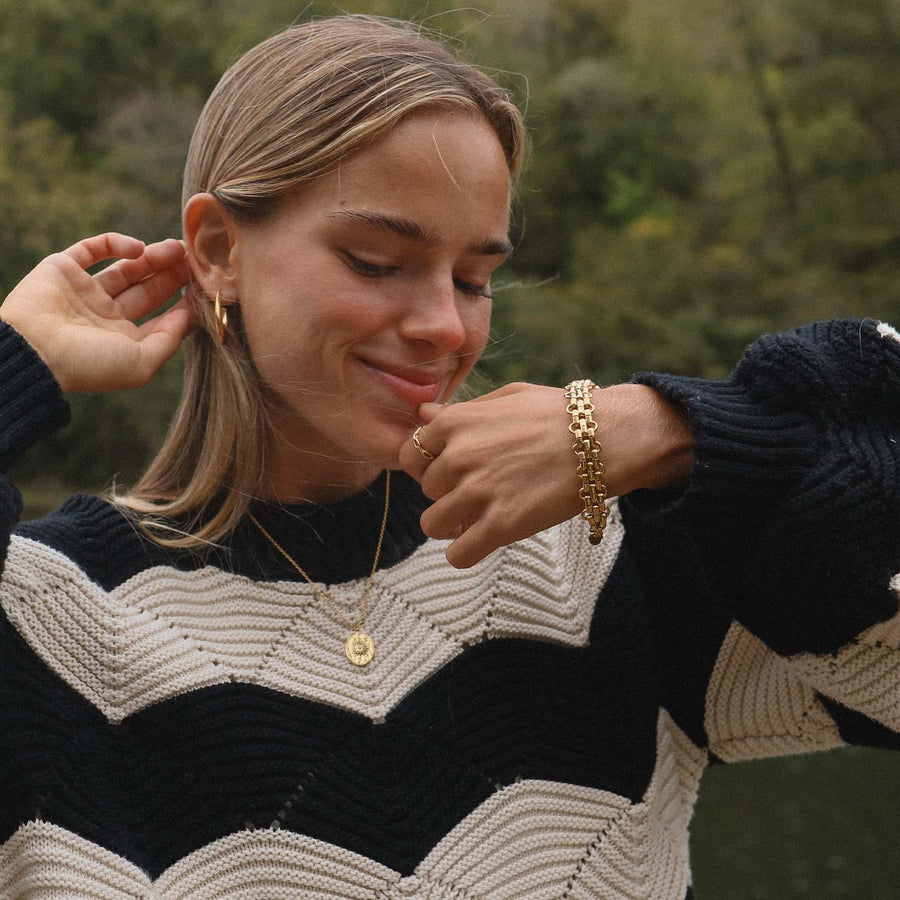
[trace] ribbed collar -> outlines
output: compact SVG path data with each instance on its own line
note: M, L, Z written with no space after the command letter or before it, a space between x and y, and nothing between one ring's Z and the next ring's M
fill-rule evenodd
M183 570L194 570L210 565L259 581L304 580L294 567L276 550L247 517L221 545L202 552L170 551L143 537L123 511L98 496L80 494L72 497L47 518L21 524L18 533L53 547L74 560L88 576L109 590L152 566L167 565ZM270 533L314 581L330 584L366 577L371 571L383 513L384 473L367 490L332 504L279 505L255 500L251 510ZM419 517L429 503L416 482L401 471L392 473L390 508L378 568L390 567L410 555L426 539L419 525Z
M256 500L251 510L271 535L314 581L334 583L367 576L371 571L378 540L384 507L384 473L365 490L341 501L326 504L279 505ZM389 510L378 568L390 567L412 553L425 539L419 524L419 517L429 503L414 480L402 472L392 472ZM229 549L234 567L257 580L300 579L296 571L259 531L248 518L233 534Z

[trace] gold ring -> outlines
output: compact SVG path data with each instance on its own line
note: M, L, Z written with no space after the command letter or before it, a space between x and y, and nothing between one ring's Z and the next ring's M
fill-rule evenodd
M424 426L418 426L412 434L412 441L415 448L427 461L432 461L437 457L420 444L419 434Z

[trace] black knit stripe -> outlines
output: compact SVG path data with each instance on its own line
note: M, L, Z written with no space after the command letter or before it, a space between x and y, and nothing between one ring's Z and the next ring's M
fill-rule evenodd
M750 347L730 379L721 382L655 373L639 373L634 380L651 385L687 410L697 437L699 450L691 494L704 490L720 496L735 496L754 484L757 490L779 490L784 481L803 476L821 455L823 425L829 430L851 429L877 409L879 422L900 421L900 343L880 334L874 321L845 320L819 323L779 335L764 335ZM770 502L765 492L757 499L761 504Z
M892 408L900 409L900 343L880 333L877 321L848 319L820 322L776 335L764 335L751 346L734 373L733 380L746 386L754 397L770 401L775 396L782 405L806 410L821 421L840 426L848 422L856 421L876 410L883 414Z
M439 840L499 786L520 779L542 779L604 790L639 801L654 769L658 707L640 638L626 617L610 620L606 640L582 650L516 639L491 640L468 650L403 701L382 725L340 710L248 684L219 685L177 696L114 725L45 667L4 619L0 640L0 747L12 789L1 813L0 840L6 840L22 822L41 816L125 857L156 876L189 853L250 823L264 828L273 824L338 845L408 875Z
M672 537L683 543L685 559L694 553L705 559L712 592L730 614L783 656L802 652L833 653L866 628L896 614L896 597L889 587L891 576L900 569L900 532L894 512L900 505L900 422L895 426L852 425L830 435L829 443L798 485L783 495L778 516L771 515L766 505L735 517L729 497L707 497L702 506L694 509L689 530L682 525ZM626 514L630 504L621 504Z
M851 744L887 749L900 750L900 734L860 713L848 708L826 696L819 694L817 696L837 725L842 739Z
M621 550L617 565L625 573L624 582L636 591L637 581L631 573L639 570L647 595L663 598L662 602L649 605L650 631L656 644L652 656L658 666L661 703L696 746L706 747L708 743L705 724L705 705L708 686L717 661L721 645L734 620L725 598L701 589L695 575L702 564L690 537L664 519L650 517L645 520L633 512L637 502L633 496L620 500L620 506L628 540Z
M816 458L813 427L801 413L768 408L747 394L744 386L729 382L715 382L694 378L642 373L634 378L639 383L648 384L687 411L697 438L697 450L693 480L685 493L687 497L708 492L721 496L740 496L743 503L752 502L747 496L748 484L767 493L759 498L760 503L766 501L770 492L806 471Z

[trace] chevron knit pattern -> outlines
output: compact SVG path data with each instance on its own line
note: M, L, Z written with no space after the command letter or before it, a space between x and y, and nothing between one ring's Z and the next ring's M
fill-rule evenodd
M20 526L8 541L0 585L0 885L2 900L357 900L685 900L691 896L687 831L701 776L711 756L729 760L822 749L853 741L900 748L900 559L896 391L883 391L886 376L900 371L900 344L885 326L834 323L762 342L726 384L643 375L690 411L698 437L698 472L687 491L635 496L613 504L607 538L591 548L580 520L567 523L497 552L470 570L454 570L444 561L445 544L424 539L417 518L428 502L402 472L394 476L390 523L365 625L377 644L374 662L359 670L342 656L346 628L249 523L203 556L168 552L144 540L120 512L100 498L76 496L46 519ZM358 608L380 522L380 489L322 508L255 506L254 512L350 616ZM32 400L24 407L0 390L0 457L66 418L60 399L29 349L0 327L0 372L30 372ZM809 520L840 519L842 505L863 504L872 519L863 538L832 540ZM833 401L793 399L789 371L797 357L806 391L821 376ZM853 593L844 572L797 585L825 555L854 565ZM866 481L849 472L840 493L820 478L840 465L868 470ZM7 529L16 516L16 495L7 485L0 493ZM793 533L777 566L769 561L773 536Z

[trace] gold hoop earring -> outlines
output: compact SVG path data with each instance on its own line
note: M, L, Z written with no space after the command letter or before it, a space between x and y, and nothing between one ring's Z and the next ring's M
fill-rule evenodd
M217 291L214 302L215 337L219 344L224 344L227 335L228 319L227 308L221 304L221 299L220 292Z

